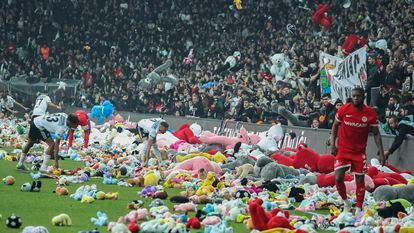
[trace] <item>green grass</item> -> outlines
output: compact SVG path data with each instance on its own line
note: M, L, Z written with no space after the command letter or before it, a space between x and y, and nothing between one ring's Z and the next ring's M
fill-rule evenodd
M27 181L31 183L32 179L28 173L15 170L16 162L0 160L0 178L10 175L16 177L16 183L11 186L0 184L0 213L2 217L0 225L0 232L21 232L22 228L29 225L36 226L40 225L45 226L51 232L71 233L83 230L90 230L96 228L90 221L91 217L95 216L97 211L102 211L107 213L110 221L116 221L118 217L128 213L127 204L132 200L141 199L136 193L141 189L134 187L121 187L114 185L106 185L102 184L102 180L97 178L91 179L88 183L80 184L71 184L67 187L72 194L81 185L96 183L99 190L106 192L119 192L119 200L102 200L89 204L83 204L70 198L69 196L59 196L54 193L56 180L52 179L42 179L42 187L40 193L20 192L20 186ZM51 219L55 216L62 213L67 213L71 218L74 225L70 227L56 227L51 224ZM13 212L22 218L23 226L19 229L10 229L6 227L5 221ZM60 165L65 169L72 169L83 165L79 162L65 160ZM244 224L228 223L234 228L234 232L248 232ZM182 190L174 189L166 189L169 196L177 195ZM291 211L291 214L311 216L309 214L296 211ZM142 199L145 203L147 208L152 199ZM166 205L172 210L173 204L165 200ZM107 232L105 227L97 227L102 232ZM197 207L202 208L202 204ZM201 231L192 231L196 233Z

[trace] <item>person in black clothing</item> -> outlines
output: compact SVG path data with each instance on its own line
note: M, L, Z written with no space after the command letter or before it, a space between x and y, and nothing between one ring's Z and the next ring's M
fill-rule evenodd
M400 122L396 116L391 116L388 122L391 129L391 130L396 131L396 136L391 146L388 150L384 152L386 159L398 149L401 145L405 138L409 135L414 136L414 107L413 105L409 105L401 107L401 111L400 114L402 118L401 118Z
M255 123L257 120L255 108L252 105L248 99L246 99L243 101L243 105L236 118L237 121L250 122Z
M371 54L370 54L368 58L367 69L367 83L365 88L366 92L366 101L367 105L373 106L375 103L371 104L371 89L375 87L379 87L383 84L383 79L381 71L378 67L376 63L376 59L375 55Z
M321 117L320 120L320 128L329 128L328 125L328 118L331 113L335 110L335 106L331 103L331 95L327 93L326 93L322 95L322 106L320 110L321 115L325 116L323 117Z

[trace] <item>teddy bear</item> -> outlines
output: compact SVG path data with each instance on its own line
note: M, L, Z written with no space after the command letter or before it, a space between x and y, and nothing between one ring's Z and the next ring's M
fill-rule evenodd
M292 76L292 74L290 70L290 66L284 54L282 53L276 53L270 57L272 64L270 71L273 76L275 77L276 82L279 81L283 81L287 82Z
M56 216L52 218L52 225L57 226L71 226L72 224L71 218L66 214L62 213L62 214Z
M387 185L383 185L378 187L377 187L373 193L373 198L374 196L375 201L388 201L397 199L401 198L406 200L412 203L414 202L414 185L404 185L395 187L393 186Z
M108 218L107 214L99 211L97 213L97 217L92 217L91 220L92 223L97 226L106 226L108 223Z
M235 51L232 55L227 57L224 63L218 67L215 71L215 73L220 74L224 73L226 71L236 72L242 68L243 66L244 65L240 62L241 58L241 54L239 51Z
M289 212L286 210L284 211L277 208L274 209L269 212L265 212L262 206L264 200L257 198L249 203L249 210L254 229L261 231L270 229L278 227L285 228L293 230L293 226L290 225L289 220Z
M275 178L290 178L299 176L301 174L306 174L308 171L305 169L298 169L292 168L275 162L270 158L265 156L258 159L255 166L254 176L249 176L248 179L255 180L255 177L258 177L264 180L264 181L271 180Z
M221 168L224 169L231 170L235 170L237 166L238 167L248 163L249 164L254 165L255 163L255 161L250 157L246 155L240 155L242 156L237 156L235 160L222 165Z
M329 29L333 18L332 16L328 16L327 13L327 11L332 7L327 4L319 4L317 7L317 8L312 17L312 21L316 24L320 24L322 26L326 29Z
M306 168L312 172L329 173L334 171L334 167L335 157L330 154L320 155L316 152L305 145L299 145L296 150L296 154L291 156L286 156L280 153L276 153L272 155L272 158L279 163L288 166L292 166L298 169L301 168Z
M161 76L162 73L171 67L173 63L169 58L166 62L155 68L152 72L148 73L148 69L143 69L143 74L144 78L140 80L137 86L138 86L140 90L148 91L153 89L158 83L167 82L167 83L171 83L172 87L178 83L178 79L172 75Z
M186 124L181 125L173 134L174 136L191 144L201 144L200 140L199 139L190 128L190 125L185 123ZM196 128L196 126L193 126L193 128Z
M166 171L165 173L167 176L173 171L180 170L184 170L193 172L193 174L197 174L197 172L201 169L203 169L208 172L213 170L216 174L220 174L223 172L218 164L206 158L201 156L198 156L184 161L175 165L175 167L171 170Z
M255 172L254 171L254 168L252 164L246 163L248 164L244 164L238 167L236 167L236 174L235 178L243 179L244 178L251 173Z

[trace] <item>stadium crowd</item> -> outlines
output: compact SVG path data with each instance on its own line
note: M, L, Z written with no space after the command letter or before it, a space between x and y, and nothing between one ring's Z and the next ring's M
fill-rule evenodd
M380 93L374 102L386 132L392 134L402 117L412 114L413 98L412 86L414 58L413 4L403 0L385 1L352 1L350 8L344 8L341 1L330 1L329 15L334 18L328 30L312 22L312 16L319 1L303 0L243 0L241 11L235 8L232 1L195 1L175 0L171 1L97 0L38 0L34 1L10 0L0 2L0 31L0 65L2 78L20 77L34 83L40 78L46 81L56 78L81 80L82 91L76 97L60 92L55 95L55 101L86 108L91 107L109 98L118 109L144 113L151 113L238 120L256 123L271 123L277 120L287 125L287 120L270 108L276 101L309 127L318 128L330 128L337 110L343 103L338 100L332 100L330 95L321 95L319 79L319 51L334 55L338 54L338 48L350 33L360 35L371 41L385 39L388 46L385 52L381 54L381 64L376 63L378 52L370 48L367 69L369 87L380 87ZM173 65L168 73L180 79L176 86L158 84L153 90L139 90L138 83L143 77L143 68L151 70L169 58L173 60ZM293 84L269 79L271 63L269 57L276 53L284 53L293 73ZM220 73L214 72L233 51L240 51L243 67L237 72ZM192 48L195 56L189 64L182 62Z

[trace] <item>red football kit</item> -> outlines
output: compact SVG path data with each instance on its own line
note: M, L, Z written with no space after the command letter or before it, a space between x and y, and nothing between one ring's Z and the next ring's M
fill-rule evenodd
M88 115L84 111L80 110L79 110L74 113L74 114L78 116L79 121L79 125L81 126L84 131L85 135L84 136L84 147L87 148L89 143L90 127L90 123ZM73 130L69 130L68 138L69 140L69 147L72 147L73 139Z
M376 113L374 109L364 104L362 109L360 110L353 105L353 103L347 103L340 108L335 116L337 121L341 123L338 130L338 150L335 164L335 168L347 167L351 166L351 172L362 174L365 173L366 154L366 147L370 126L378 126L378 121Z

